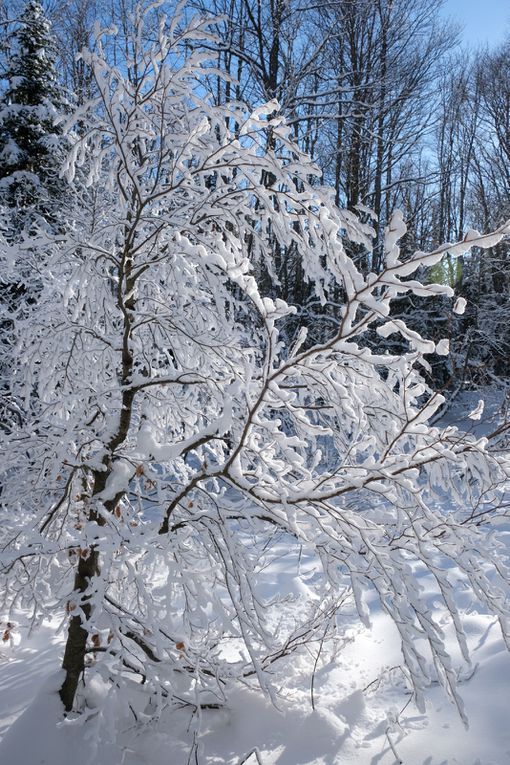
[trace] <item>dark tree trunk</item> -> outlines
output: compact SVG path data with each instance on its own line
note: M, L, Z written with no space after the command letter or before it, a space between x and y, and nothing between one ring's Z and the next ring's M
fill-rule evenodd
M83 626L82 618L88 620L91 614L90 594L80 605L84 616L77 614L71 618L69 628L62 667L66 672L65 680L59 692L66 711L71 711L80 678L84 670L85 665L86 645L88 632ZM97 550L92 550L81 553L74 583L74 593L85 593L89 587L91 580L99 574L99 554ZM73 604L75 609L80 604Z
M62 667L67 673L59 693L66 711L71 711L80 678L84 670L88 632L83 625L90 617L92 612L91 593L91 581L100 574L100 563L99 550L93 546L85 550L80 550L80 556L74 582L74 592L78 602L75 607L80 606L83 616L79 613L71 617ZM92 494L92 499L101 494L105 488L114 460L114 452L126 439L129 431L135 394L134 388L128 388L123 391L118 430L112 437L107 445L107 452L110 456L103 459L104 470L95 472ZM126 247L122 276L125 277L126 293L131 296L123 300L122 287L119 287L119 305L124 314L124 329L122 353L122 381L127 386L131 378L133 366L133 355L130 347L131 317L135 304L132 294L134 285L131 275L132 265L128 247ZM104 502L104 507L107 512L113 513L123 495L122 491L114 497ZM88 520L97 523L98 527L105 525L104 517L92 508ZM126 239L130 241L127 234Z

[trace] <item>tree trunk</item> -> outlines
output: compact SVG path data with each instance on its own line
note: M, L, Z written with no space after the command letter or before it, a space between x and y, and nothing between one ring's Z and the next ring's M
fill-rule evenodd
M129 224L126 228L124 253L119 272L117 292L118 304L124 316L121 379L124 387L117 430L106 445L106 455L102 460L103 470L94 471L93 476L94 480L91 499L97 498L104 490L115 459L115 451L126 439L129 432L136 389L129 387L133 368L133 355L130 343L132 325L131 320L135 307L134 289L136 280L132 275L132 254L131 247L134 240L140 213L140 209L128 216ZM92 608L90 589L91 580L100 574L99 550L93 544L88 548L81 551L74 583L74 589L78 602L74 605L75 609L81 608L81 612L71 617L62 667L67 673L59 694L67 712L72 709L80 676L84 670L88 630L82 625L90 619ZM125 492L121 491L116 496L103 502L104 509L110 513L114 511ZM92 507L87 521L95 523L100 527L106 525L103 516ZM136 210L135 194L133 193L133 210ZM84 596L88 589L90 594Z
M71 609L75 611L80 604L83 616L79 613L71 618L62 666L67 674L59 692L62 701L67 712L71 711L80 678L85 666L86 645L88 632L83 626L83 622L90 618L92 608L89 595L81 604L76 603L71 605ZM74 593L85 593L89 587L91 579L99 574L99 552L93 549L82 553L81 552L74 583Z
M59 692L62 701L67 712L71 711L81 674L84 672L88 630L82 625L89 620L92 613L90 586L92 579L101 574L99 550L93 545L85 550L81 550L75 577L73 589L77 602L70 605L71 612L80 608L81 612L71 617L62 666L67 673ZM119 430L110 441L109 446L123 442L129 429L134 394L132 390L123 392L124 405L121 413ZM91 500L104 491L111 469L107 469L108 461L106 458L103 462L105 469L94 473L94 481ZM124 493L120 492L103 503L106 511L113 513ZM88 520L100 527L105 525L106 521L93 507L89 513ZM89 589L89 595L84 595Z

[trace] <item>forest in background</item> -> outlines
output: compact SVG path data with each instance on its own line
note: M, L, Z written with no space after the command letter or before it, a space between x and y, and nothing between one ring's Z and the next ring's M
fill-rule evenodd
M203 82L219 105L238 99L252 108L276 98L300 148L309 154L322 171L321 182L331 187L337 204L355 212L375 229L374 249L369 255L346 243L363 273L380 273L384 263L383 234L394 209L402 209L408 228L402 247L404 252L429 251L443 242L462 240L472 228L485 232L498 228L510 213L510 39L497 49L474 51L461 47L459 29L439 12L443 0L264 0L193 0L186 11L218 16L211 43L196 43L229 79L211 75ZM0 99L0 199L11 211L7 225L19 232L30 216L41 214L53 226L52 207L60 208L66 184L58 178L60 138L53 119L94 96L93 78L77 55L83 47L93 45L94 24L115 25L120 31L108 51L113 63L122 56L134 3L123 0L76 0L43 4L52 31L34 33L18 23L25 3L3 1L0 19L4 31L0 60L2 84ZM464 315L455 316L447 300L425 301L404 295L395 302L391 312L436 339L449 337L451 353L447 359L433 357L430 378L433 387L455 391L464 383L478 386L510 375L510 247L505 241L485 252L475 249L467 257L454 260L447 256L423 278L449 284L468 301ZM342 295L332 296L326 309L319 305L304 276L299 256L275 246L271 262L253 264L266 293L299 306L299 319L287 327L290 334L300 322L309 325L312 339L327 336L337 324ZM27 147L37 144L31 137L47 134L47 153L54 154L49 170L42 151L28 148L25 157L9 151L10 134L18 132L22 113L11 105L41 103L47 98L55 110L51 116L41 114L39 125L27 125ZM31 61L16 58L22 36L29 37L36 59L38 45L51 53L40 74L41 93L26 94L15 83ZM27 170L38 175L47 199L31 204L13 184L13 176ZM391 351L399 348L384 342Z

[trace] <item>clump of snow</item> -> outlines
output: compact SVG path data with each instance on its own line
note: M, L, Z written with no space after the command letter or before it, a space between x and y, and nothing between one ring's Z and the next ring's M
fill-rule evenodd
M479 399L477 406L468 414L469 419L474 420L480 420L482 416L484 409L484 403L483 399Z
M466 299L462 297L458 297L456 301L453 308L454 313L460 315L464 314L467 303Z

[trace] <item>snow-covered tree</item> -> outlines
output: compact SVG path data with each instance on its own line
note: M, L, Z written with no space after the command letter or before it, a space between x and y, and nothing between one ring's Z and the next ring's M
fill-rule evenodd
M428 607L431 587L451 622L464 656L468 657L461 616L452 594L459 581L497 617L508 640L508 573L497 551L498 501L510 474L509 459L486 439L427 423L443 400L428 390L420 374L428 352L448 353L445 341L436 345L388 316L392 299L403 293L452 296L451 287L412 280L417 269L463 253L471 245L490 246L508 233L508 225L489 237L472 232L460 243L400 260L398 242L406 230L400 214L395 212L385 234L385 269L365 278L345 252L344 238L370 249L373 233L351 213L336 208L330 191L309 183L316 169L293 143L273 101L249 113L236 103L215 107L200 82L208 67L202 53L187 54L189 39L208 39L208 24L202 19L165 18L154 3L148 13L157 34L144 37L147 14L138 9L126 61L115 66L103 56L101 32L94 52L83 52L99 95L76 114L83 128L65 164L69 179L79 167L89 178L65 235L42 233L17 248L3 246L3 272L16 270L16 259L30 257L43 288L36 305L22 305L14 319L19 349L8 382L13 401L24 402L22 417L12 416L2 434L0 556L6 606L32 608L34 621L60 610L70 615L61 698L67 711L87 702L88 677L94 674L123 701L142 695L146 714L175 699L198 706L223 702L232 682L256 683L274 698L273 672L279 661L304 645L320 645L341 628L341 608L351 598L363 623L369 621L366 594L373 591L399 631L409 679L418 700L433 671L457 703L456 674L445 646L442 617L435 620ZM294 307L261 296L246 253L269 258L275 240L300 252L305 274L323 304L338 284L346 296L338 328L321 344L309 345L305 325L289 347L278 327ZM281 555L296 565L296 590L267 597L266 566ZM374 354L363 339L371 327L384 336L397 332L409 349L400 355ZM275 149L267 149L264 129L270 119ZM275 180L269 189L263 180L269 173Z
M17 236L23 227L41 218L52 223L57 216L58 199L64 196L66 185L59 175L63 154L62 128L55 121L65 108L65 101L57 80L53 39L40 0L29 0L10 39L9 67L5 77L8 84L0 102L0 202L13 210L12 228Z
M4 24L3 31L15 27L5 37L8 66L3 76L8 84L0 99L0 208L2 233L10 243L20 241L27 231L35 227L57 229L66 216L70 186L59 175L66 147L63 131L57 122L67 108L63 93L57 81L54 42L40 0L29 0L12 24ZM18 259L16 271L0 275L0 343L5 351L12 347L12 316L20 307L20 301L25 293L35 301L41 285L35 276L33 258ZM4 363L9 368L13 358L7 354ZM12 409L12 400L7 406Z

